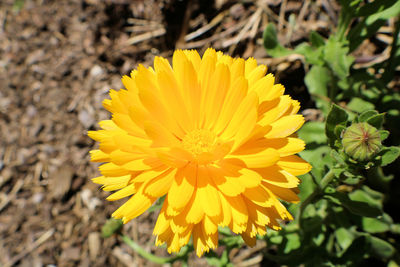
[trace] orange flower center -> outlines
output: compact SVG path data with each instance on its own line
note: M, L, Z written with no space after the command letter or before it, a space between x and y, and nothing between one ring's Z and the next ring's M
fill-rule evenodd
M218 144L217 139L215 133L205 129L197 129L190 132L183 138L182 143L183 148L191 153L196 156L202 153L207 152L213 152L217 146Z

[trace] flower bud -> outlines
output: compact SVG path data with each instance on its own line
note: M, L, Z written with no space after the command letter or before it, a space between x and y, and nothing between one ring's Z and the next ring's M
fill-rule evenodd
M345 152L355 160L363 161L370 160L376 153L380 151L382 145L379 131L374 127L365 122L353 124L346 129L343 135L342 143Z

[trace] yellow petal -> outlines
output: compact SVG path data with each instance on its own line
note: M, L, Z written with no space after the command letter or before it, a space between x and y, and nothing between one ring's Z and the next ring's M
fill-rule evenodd
M287 188L293 188L298 186L299 182L300 182L298 178L287 171L283 170L283 169L276 165L271 166L266 168L257 169L253 169L262 176L264 182L277 186Z
M287 171L293 175L301 175L309 172L312 168L310 164L296 155L292 155L290 156L282 157L277 163L278 166Z
M301 115L289 115L291 116L287 116L283 117L276 121L271 123L272 128L271 131L266 134L267 139L268 138L279 138L286 137L292 134L296 131L303 125L304 121L304 117Z
M202 126L206 129L212 129L220 113L225 100L226 95L230 87L230 77L229 68L224 64L217 64L215 71L211 77L207 88L203 88L206 92L205 98L206 102L202 104L205 106L204 110L204 114L205 118L202 118L204 122Z
M265 150L255 153L251 154L239 155L233 155L226 158L236 158L240 160L245 163L245 165L249 168L261 168L270 166L274 164L278 161L280 157L278 152L276 149L270 148L266 148Z
M109 161L110 159L109 154L102 152L104 151L98 150L92 150L91 152L90 150L91 161L96 162L102 162Z
M182 95L176 80L174 76L169 74L164 71L160 71L157 75L158 82L164 103L168 105L171 112L176 118L177 122L182 130L187 131L192 130L190 119L188 113L187 103L185 103Z
M155 121L147 121L144 125L145 131L147 135L153 142L153 146L158 147L169 147L178 146L180 143L176 136L167 129L161 124Z
M186 222L189 223L194 224L198 224L204 217L204 212L205 212L202 206L200 198L197 192L199 190L195 189L192 197L184 211L181 212L186 215Z
M232 64L230 69L231 73L231 83L234 84L233 82L239 77L244 79L243 74L244 76L245 68L245 60L241 58L235 58ZM246 82L247 84L247 80L245 78Z
M257 94L251 91L244 99L238 107L230 122L227 127L221 135L221 139L229 140L235 136L240 132L239 138L243 139L247 132L250 133L254 127L255 121L254 122L251 120L254 116L255 113L257 117L257 112L258 98ZM246 119L250 119L250 120L252 125L248 125L251 129L243 129L241 126Z
M176 173L176 170L169 169L153 179L145 186L144 192L149 195L153 197L160 197L168 193L169 189L171 186L173 180Z
M253 70L257 67L257 63L256 58L255 60L252 56L251 58L248 58L245 62L245 76L248 80L248 77Z
M125 169L131 171L140 171L149 170L161 167L164 165L159 159L153 158L143 158L141 159L133 160L121 166Z
M197 193L201 204L203 209L208 216L214 216L218 215L221 211L220 194L215 187L213 181L209 177L208 170L203 167L199 167L198 173L197 184Z
M252 188L248 188L244 191L243 195L256 204L262 207L269 207L273 205L274 201L273 202L274 197L269 194L263 187L260 186Z
M122 176L130 174L130 172L126 169L113 163L106 163L99 166L99 169L103 176L111 176L113 177L118 176Z
M297 203L301 200L300 199L290 188L284 188L277 186L264 182L263 181L263 185L270 190L279 198L285 201L293 203Z
M218 228L218 226L207 216L205 216L203 222L204 231L207 236L209 236L217 232Z
M264 65L258 65L256 68L251 71L247 77L249 85L250 90L253 90L253 85L263 77L265 76L267 69L268 68Z
M193 65L195 69L195 70L199 70L201 63L201 58L199 54L196 50L184 50L184 52L187 58Z
M114 113L113 116L113 121L117 126L126 131L130 134L134 136L141 137L146 137L146 135L144 133L143 129L138 126L132 121L131 117L127 114L118 113Z
M150 197L144 194L143 194L142 190L138 189L140 190L134 195L119 208L112 214L113 217L119 219L123 219L123 222L126 223L132 219L138 216L148 209L153 203L156 199L157 198Z
M248 85L247 81L242 77L238 77L232 85L231 89L228 91L227 96L221 111L220 115L217 120L214 130L218 135L224 130L234 115L237 108L243 100L247 93Z
M224 196L224 197L227 201L231 207L232 215L232 220L233 220L235 224L239 225L243 224L247 224L248 214L247 208L242 196L240 194L239 196L233 197Z
M118 165L122 165L131 161L139 159L144 158L146 155L142 153L136 153L126 152L119 149L112 151L109 155L109 161Z
M166 211L167 203L165 200L162 208L159 214L155 225L153 230L153 234L155 235L159 235L162 233L163 233L168 230L170 224L169 220L167 220L165 212Z
M231 177L226 177L227 172L221 169L222 168L218 168L215 166L209 166L208 168L210 177L216 185L220 192L221 192L225 195L230 196L236 196L243 192L245 188L238 181L240 180L236 177L235 178ZM241 176L238 172L237 176Z
M188 203L192 196L196 183L197 171L197 167L191 164L185 167L178 170L173 181L168 194L167 201L170 206L177 210L181 210Z
M124 198L133 194L137 192L137 184L135 183L128 185L123 188L120 190L112 194L106 198L107 200L112 201L118 200L122 198Z

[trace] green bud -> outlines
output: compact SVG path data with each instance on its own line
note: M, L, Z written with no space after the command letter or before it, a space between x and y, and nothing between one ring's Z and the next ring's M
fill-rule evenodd
M379 130L365 122L353 124L346 129L343 135L342 144L346 153L354 159L360 161L364 161L369 160L375 155L379 152L382 147Z
M123 223L121 219L118 219L110 218L104 225L102 228L102 232L101 235L103 238L107 238L113 235L114 233L119 232L123 225Z

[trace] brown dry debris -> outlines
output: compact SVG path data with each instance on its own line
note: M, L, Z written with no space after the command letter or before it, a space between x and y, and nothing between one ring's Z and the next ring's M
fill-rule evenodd
M141 62L148 66L156 55L171 56L174 48L195 48L203 52L209 45L235 55L253 56L270 65L280 79L284 79L283 71L296 73L301 67L298 57L279 59L266 58L266 53L261 44L262 32L268 22L275 22L281 30L279 36L283 43L289 44L306 37L311 29L327 34L337 18L337 6L326 0L311 1L265 0L253 1L211 0L203 1L153 0L119 1L105 0L2 0L0 6L0 266L152 266L138 256L117 237L102 239L99 234L101 227L120 203L105 202L107 194L89 180L99 174L95 164L89 162L88 152L97 146L87 137L86 132L97 127L96 122L109 117L108 113L102 109L101 102L107 95L109 88L121 88L120 76L127 74ZM168 256L164 248L155 248L151 233L157 214L146 213L124 227L124 233L128 234L146 249L158 255ZM233 261L242 266L260 266L262 259L260 252L261 246L254 250L231 254ZM294 81L292 75L293 91L297 96L305 92L301 76ZM206 261L192 256L191 265L205 266ZM297 18L295 29L288 22L288 16L293 13Z

